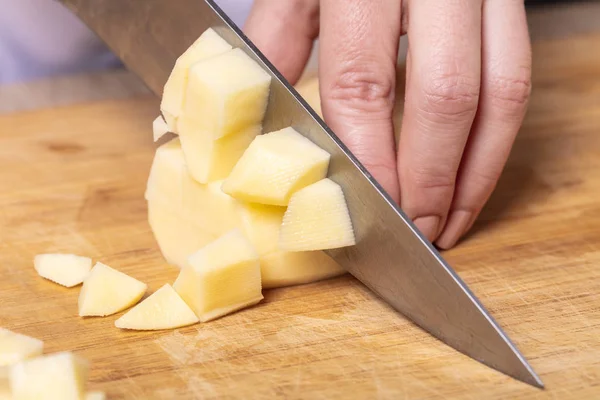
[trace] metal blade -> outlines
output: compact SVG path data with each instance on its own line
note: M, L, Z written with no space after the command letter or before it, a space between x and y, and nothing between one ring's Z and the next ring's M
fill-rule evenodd
M348 271L398 311L447 344L477 360L508 375L537 387L544 387L542 382L506 335L465 284L352 154L271 64L216 5L210 0L61 0L70 8L102 38L134 73L140 76L154 93L160 96L164 85L177 57L207 28L212 27L232 45L243 49L273 76L269 104L264 123L265 132L292 126L331 154L330 177L343 188L353 221L357 239L356 246L328 252Z

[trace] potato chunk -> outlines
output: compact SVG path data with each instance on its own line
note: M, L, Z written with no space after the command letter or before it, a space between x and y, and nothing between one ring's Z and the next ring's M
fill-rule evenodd
M154 293L131 309L119 319L115 321L115 326L122 329L141 330L154 330L171 329L189 325L198 322L198 318L190 308L169 284L166 284Z
M80 400L84 398L88 369L88 363L84 360L69 352L62 352L26 360L12 366L10 372L10 384L12 392L13 400L34 400L41 399Z
M191 255L188 261L189 266L182 269L174 285L175 289L189 306L193 309L200 321L205 322L233 312L257 303L263 299L261 291L261 272L257 253L249 241L240 230L236 229L222 236L197 252Z
M34 268L40 276L66 287L72 287L81 284L90 271L92 266L92 261L90 258L69 254L40 254L34 257Z
M181 114L186 98L186 91L190 69L194 63L229 51L233 48L213 30L209 28L178 58L164 87L161 105L161 110L168 126L168 130L174 133L178 133L177 124L177 120Z
M217 56L198 62L190 69L189 80L186 92L186 98L183 112L187 121L188 133L196 135L207 135L216 139L232 134L241 132L262 124L268 101L271 78L267 72L241 49L234 49ZM194 156L194 149L183 148L188 159Z
M108 316L130 307L138 302L147 290L147 285L125 274L99 262L98 262L85 280L81 289L78 304L80 316Z
M8 330L9 329L0 328L0 366L6 366L23 360L29 358L41 355L43 351L43 342L37 339Z
M355 239L351 220L342 189L339 185L329 179L325 179L304 188L293 195L284 216L280 234L279 246L282 250L293 251L302 251L330 249L354 245Z
M226 193L239 200L263 204L284 206L288 204L292 194L301 189L326 177L330 158L328 153L297 132L292 128L288 127L279 131L257 136L235 166L228 178L224 181L222 189Z
M153 122L153 138L155 142L159 140L159 139L170 131L169 127L165 121L162 116L158 116Z

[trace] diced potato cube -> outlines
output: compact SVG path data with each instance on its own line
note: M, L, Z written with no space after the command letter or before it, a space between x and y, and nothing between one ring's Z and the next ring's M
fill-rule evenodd
M115 321L115 326L122 329L143 330L152 330L171 329L189 325L198 322L198 318L190 308L169 284L166 284L154 293L131 309L121 317Z
M43 351L43 342L37 339L8 330L9 329L0 328L0 366L6 366L23 360L41 355Z
M83 283L80 294L78 304L80 316L108 316L130 307L138 302L147 290L147 285L125 274L99 262L98 261Z
M10 372L10 382L13 400L37 400L41 399L56 400L80 400L84 398L85 392L85 384L88 372L88 363L81 358L76 356L69 352L62 352L26 360L12 366Z
M314 282L343 274L346 272L341 266L325 253L321 251L311 251L293 252L279 251L261 257L262 286L266 289Z
M170 265L176 266L182 268L187 265L187 260L190 255L199 249L216 239L216 235L208 233L189 218L184 218L170 209L167 202L162 202L157 199L148 200L148 218L150 226L163 256Z
M148 200L155 197L168 198L171 207L179 213L183 213L183 196L184 186L191 183L186 181L190 179L185 162L179 137L163 144L157 148L151 168L144 197Z
M285 207L264 205L255 203L240 203L240 210L242 217L242 225L244 233L253 245L257 252L260 256L274 252L278 250L278 244L279 232L285 211Z
M330 158L328 153L297 132L292 128L288 127L279 131L257 136L235 166L228 178L224 181L222 189L226 193L239 200L263 204L286 206L292 194L301 189L326 177Z
M189 266L182 269L174 285L175 289L196 314L203 323L257 303L263 299L261 291L261 274L258 256L252 245L239 229L235 229L220 237L216 240L192 255L188 259Z
M169 132L169 128L162 116L158 116L153 122L153 138L155 142L159 140L164 135Z
M161 110L165 118L170 132L177 133L177 119L181 114L186 98L186 91L190 69L193 64L199 61L230 51L233 48L213 30L209 28L178 58L164 87L161 105Z
M233 133L215 140L212 136L190 130L189 119L184 116L179 119L179 131L183 150L190 175L199 183L207 183L226 178L229 174L239 159L255 137L261 133L261 125L252 126L242 131Z
M252 59L242 50L237 48L208 59L196 63L190 70L185 102L183 113L188 120L187 124L190 131L195 134L208 135L215 139L235 133L244 131L254 126L262 125L262 121L267 107L271 77L259 64ZM194 154L185 150L188 155Z
M354 245L355 239L351 220L343 192L340 186L329 179L325 179L304 188L294 194L291 199L283 219L280 235L279 245L280 249L290 251L302 251L330 249Z
M84 257L71 254L40 254L34 257L34 268L40 276L66 287L72 287L81 284L90 271L92 266L92 261L89 257Z

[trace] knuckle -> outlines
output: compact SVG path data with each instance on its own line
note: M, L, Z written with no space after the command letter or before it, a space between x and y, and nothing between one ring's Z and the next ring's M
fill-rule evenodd
M411 179L413 183L418 189L425 190L432 190L444 192L451 191L453 190L455 183L455 173L449 170L443 169L411 169Z
M428 80L423 89L423 94L425 102L424 108L429 113L441 116L470 116L474 115L478 107L480 86L478 77L466 75L456 72L436 72Z
M530 70L527 69L518 76L504 76L498 75L491 78L487 84L487 96L492 101L494 105L498 106L510 112L519 113L523 111L529 100L532 87Z
M351 106L362 109L385 110L392 110L395 99L395 74L387 74L376 68L371 68L371 66L355 64L339 73L331 85L326 96L331 100L344 102Z

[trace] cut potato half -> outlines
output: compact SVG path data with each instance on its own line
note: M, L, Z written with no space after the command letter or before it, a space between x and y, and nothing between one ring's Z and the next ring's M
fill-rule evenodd
M324 179L304 188L293 195L284 216L280 234L279 245L280 249L290 251L303 251L331 249L354 245L355 239L351 220L342 189L338 184L328 179Z
M84 257L71 254L40 254L34 257L34 268L40 276L66 287L72 287L81 284L91 270L92 265L92 261L89 257Z
M178 133L177 126L177 120L181 114L186 97L186 91L190 69L193 64L199 61L230 51L233 48L210 27L178 58L172 71L164 87L162 99L160 108L168 126L168 130L174 133Z
M0 328L0 367L9 365L30 358L38 356L42 354L44 345L42 341L37 339L2 328Z
M62 352L26 360L12 366L9 377L13 400L33 400L41 399L80 400L84 398L85 392L85 384L88 373L88 363L84 360L69 352Z
M197 252L191 255L188 261L189 266L182 269L174 285L175 289L189 306L193 309L200 321L205 322L214 319L260 302L263 298L261 291L261 274L258 255L250 242L240 230L236 229L222 236Z
M189 325L198 322L198 318L190 308L169 284L166 284L154 293L131 309L119 319L115 321L115 326L122 329L141 330L154 330L171 329Z
M232 134L245 131L253 127L261 125L267 106L271 76L241 49L237 48L194 64L190 70L183 112L187 121L188 131L198 135L207 135L216 139ZM192 153L184 149L188 155Z
M257 136L235 166L228 178L224 181L222 189L226 193L237 199L244 201L263 204L284 206L288 204L291 196L297 191L326 177L330 158L328 153L297 132L293 128L289 127L279 131Z
M143 296L147 289L147 285L133 278L102 263L98 262L83 283L80 294L78 304L80 316L107 316L119 312L132 306L138 302Z

